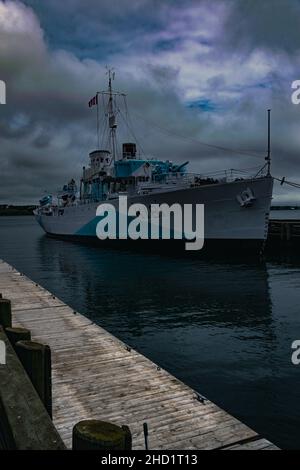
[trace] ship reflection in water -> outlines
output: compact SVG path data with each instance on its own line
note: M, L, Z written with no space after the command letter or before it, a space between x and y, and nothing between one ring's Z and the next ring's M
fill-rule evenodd
M300 338L300 327L298 307L300 303L300 260L284 258L268 260L262 263L218 261L146 254L104 249L51 239L43 235L32 218L0 218L0 256L57 295L67 303L131 345L243 421L281 447L298 448L300 440L298 399L300 390L300 368L291 364L291 342Z

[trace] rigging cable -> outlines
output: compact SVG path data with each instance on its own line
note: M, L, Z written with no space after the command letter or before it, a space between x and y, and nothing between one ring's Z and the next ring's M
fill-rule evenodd
M102 109L104 110L103 112L101 124L102 128L101 143L102 148L104 148L104 141L106 133L107 122L106 115L107 111L107 107L105 104L104 96L103 94L101 95L102 99Z
M154 127L155 127L163 133L170 136L180 139L192 142L211 148L219 150L233 153L241 155L249 156L259 158L263 158L263 155L260 155L257 153L248 152L243 150L239 150L211 144L199 140L191 137L183 136L185 135L180 135L169 129L160 126L143 117L143 116L136 112L134 112L135 115L146 123ZM265 153L265 151L261 151L261 153Z
M126 120L125 123L139 147L140 149L141 154L145 156L146 158L146 153L143 148L141 144L137 138L133 129L134 127L133 123L132 122L131 115L130 115L127 103L126 96L124 95L123 97L124 103Z
M141 151L142 155L146 156L146 154L144 150L136 136L132 128L129 123L129 118L127 121L123 113L119 108L119 113L123 120L127 128L131 134Z
M155 128L164 134L170 136L183 140L195 143L210 148L223 151L257 158L262 159L266 151L260 151L261 155L257 153L234 149L218 145L211 144L197 139L180 134L178 134L170 129L164 128L141 115L135 111L133 113L140 119L141 119L147 124ZM137 138L133 129L133 124L129 112L126 99L124 95L122 95L124 100L125 116L121 110L117 105L116 97L114 97L114 103L128 130L131 134L140 148L142 155L146 155L142 146ZM105 120L103 132L102 137L102 141L104 144L104 136L107 130L106 128L107 124L106 120ZM104 99L102 94L103 103L103 107L105 110ZM104 116L105 119L105 113Z
M281 178L273 177L276 181L280 182L281 186L284 184L286 184L292 187L299 188L300 188L300 183L296 183L291 181L286 180L286 178L285 177Z

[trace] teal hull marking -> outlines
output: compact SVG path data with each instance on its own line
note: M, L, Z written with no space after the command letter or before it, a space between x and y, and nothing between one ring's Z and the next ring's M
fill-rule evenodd
M76 232L75 231L75 235L87 236L91 236L96 237L96 228L98 223L101 219L101 217L99 216L94 217L92 220L82 227Z

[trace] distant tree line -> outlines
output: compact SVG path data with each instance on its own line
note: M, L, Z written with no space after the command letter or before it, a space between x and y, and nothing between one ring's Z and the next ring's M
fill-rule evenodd
M33 211L35 207L34 205L0 205L0 216L16 216L29 215L33 215Z
M275 205L271 207L271 210L299 210L300 208L300 206L294 205L296 206L287 205L283 205L275 206Z

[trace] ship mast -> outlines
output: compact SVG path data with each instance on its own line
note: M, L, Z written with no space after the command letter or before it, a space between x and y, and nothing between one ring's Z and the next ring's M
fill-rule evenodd
M114 69L108 69L107 73L109 78L109 83L108 92L109 96L108 107L109 127L110 131L110 137L112 156L113 161L115 161L116 157L116 131L117 127L116 120L116 115L114 107L114 103L112 87L112 80L114 80L115 74L113 70Z
M271 167L271 111L269 108L268 113L268 148L266 160L267 162L267 176L269 176L272 174L270 173Z
M108 89L104 91L98 91L95 97L90 101L89 106L94 106L92 105L97 104L97 131L98 149L100 146L100 124L98 104L98 96L101 95L103 99L103 109L105 118L108 118L108 136L107 133L107 125L105 125L102 138L102 142L104 145L104 133L106 138L108 137L108 141L111 157L111 161L115 161L118 157L117 152L117 144L116 131L117 127L116 118L117 112L121 111L118 109L116 101L117 97L123 97L126 105L126 94L118 92L113 91L112 86L112 82L115 77L115 73L113 69L106 67L107 71L108 79ZM108 97L108 102L107 99L107 95Z

